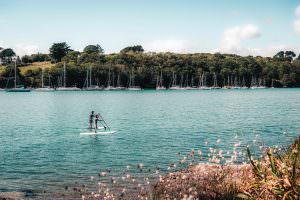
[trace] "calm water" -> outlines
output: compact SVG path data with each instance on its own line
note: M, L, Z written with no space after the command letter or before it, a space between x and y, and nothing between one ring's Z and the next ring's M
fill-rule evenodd
M206 91L157 91L65 92L43 93L34 92L28 93L0 93L0 191L15 190L45 189L50 190L57 189L77 181L83 181L88 177L95 175L100 171L109 168L117 171L125 168L129 164L135 165L142 162L145 166L154 167L158 165L164 167L171 162L177 162L177 152L189 152L192 148L201 149L205 152L208 147L204 145L205 140L219 149L232 150L232 145L239 140L244 144L251 143L257 133L259 140L263 140L267 146L289 144L300 132L300 89L268 89L264 90L246 90L236 91L232 90ZM116 134L96 137L82 136L78 134L88 126L88 115L91 110L100 111L113 130L118 130ZM216 139L221 139L220 143L216 145ZM233 139L237 134L239 139Z

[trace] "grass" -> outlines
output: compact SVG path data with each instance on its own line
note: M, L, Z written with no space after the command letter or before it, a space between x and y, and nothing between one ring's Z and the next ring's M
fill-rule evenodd
M5 66L0 66L0 74L5 70Z
M44 69L53 67L56 64L52 64L51 62L35 62L29 65L24 67L20 67L19 69L20 69L22 75L23 75L29 70L35 70L40 68L44 68Z
M44 69L53 67L56 64L52 64L51 62L44 61L46 62L34 62L29 65L21 67L19 67L21 74L23 75L29 70L34 70L32 71L36 70L40 68L44 68ZM5 70L6 66L0 66L0 73L1 73Z

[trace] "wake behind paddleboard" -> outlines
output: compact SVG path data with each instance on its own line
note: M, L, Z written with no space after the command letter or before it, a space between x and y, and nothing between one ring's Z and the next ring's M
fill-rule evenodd
M117 131L101 131L99 132L83 132L79 134L81 135L106 135L115 133Z

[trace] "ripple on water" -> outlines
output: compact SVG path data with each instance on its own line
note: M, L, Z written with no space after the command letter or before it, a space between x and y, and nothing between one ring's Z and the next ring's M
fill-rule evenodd
M177 162L177 152L181 152L182 156L189 153L192 148L199 149L206 155L211 147L221 150L232 152L235 145L240 143L239 151L248 143L255 147L264 144L268 146L289 144L300 131L300 89L274 89L273 90L213 91L183 91L99 92L71 92L16 94L0 93L0 185L0 190L63 189L65 185L72 184L76 181L86 181L91 175L95 176L99 172L109 168L119 173L129 164L135 166L139 163L143 163L147 167L154 167L158 165L164 168L171 162ZM80 137L79 132L86 129L88 120L88 113L92 110L101 112L112 128L119 131L115 134L98 137Z

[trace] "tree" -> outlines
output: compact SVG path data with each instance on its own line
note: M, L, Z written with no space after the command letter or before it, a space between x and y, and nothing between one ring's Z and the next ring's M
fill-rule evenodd
M277 58L282 59L286 56L285 55L284 51L282 51L278 52L275 56L274 54L274 58Z
M53 62L60 62L63 57L67 55L68 51L69 52L73 50L69 48L71 47L65 42L61 42L63 43L54 43L50 48L50 50L49 48L51 58L55 61Z
M22 62L22 63L27 64L28 63L32 63L33 62L32 57L28 55L25 55L21 58Z
M85 47L83 51L86 53L91 54L89 53L94 53L103 54L104 52L103 48L98 44L96 45L89 45Z
M134 46L130 46L125 48L120 51L122 53L126 53L131 52L136 53L140 53L144 52L144 50L142 46L140 45L136 45Z
M38 53L36 54L32 54L31 57L34 63L35 62L39 62L50 61L51 59L49 55L47 54Z
M285 54L285 58L291 62L296 55L293 51L286 51Z
M12 57L16 55L14 51L10 48L9 48L2 50L0 53L0 57L4 62L5 63L10 63L12 61Z
M277 53L274 57L275 58L282 61L287 61L291 62L296 55L293 51L287 51L283 52L285 51L281 51Z

